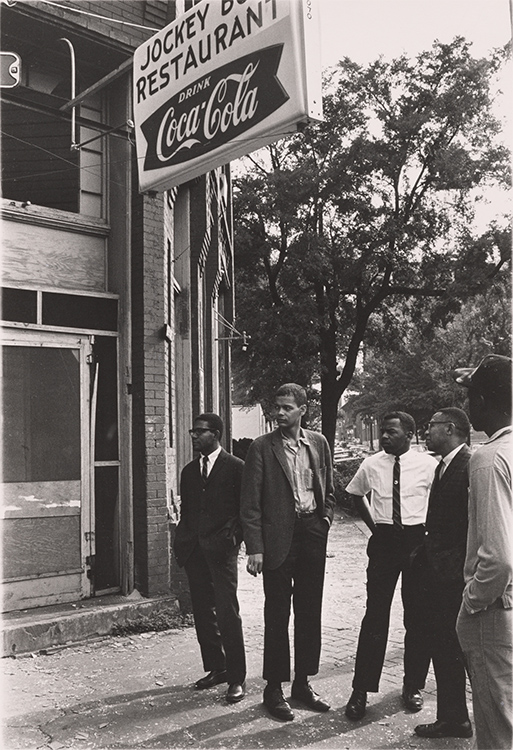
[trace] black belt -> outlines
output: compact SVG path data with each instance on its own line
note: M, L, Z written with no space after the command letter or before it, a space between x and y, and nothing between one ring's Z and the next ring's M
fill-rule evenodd
M307 518L312 516L317 512L314 510L310 511L296 511L296 516L299 518Z
M393 524L376 523L376 529L384 529L397 530ZM416 529L425 528L425 524L418 524L414 525L404 525L398 530Z

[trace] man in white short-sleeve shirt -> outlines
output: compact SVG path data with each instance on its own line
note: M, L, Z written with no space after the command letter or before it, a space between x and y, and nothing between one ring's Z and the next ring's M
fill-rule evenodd
M423 701L420 691L424 686L430 660L430 656L423 638L417 603L417 587L409 560L411 552L423 541L429 493L437 463L436 459L427 453L410 450L410 443L416 431L414 418L405 412L397 411L384 416L381 428L381 443L383 450L365 459L346 488L362 518L372 532L368 545L367 592L366 613L362 622L358 644L352 694L346 707L346 716L353 720L361 719L365 714L368 692L378 692L387 643L391 603L399 576L402 573L402 594L405 630L403 702L410 711L422 709Z

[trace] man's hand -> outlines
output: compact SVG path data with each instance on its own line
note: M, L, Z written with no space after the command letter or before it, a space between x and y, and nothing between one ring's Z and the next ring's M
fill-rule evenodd
M262 572L263 566L263 553L254 554L248 555L247 566L247 570L252 576L257 576L257 574Z

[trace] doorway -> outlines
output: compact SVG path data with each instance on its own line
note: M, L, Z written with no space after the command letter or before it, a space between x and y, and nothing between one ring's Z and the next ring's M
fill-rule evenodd
M94 397L94 382L91 377L92 351L91 336L22 331L8 331L3 340L3 364L2 379L4 423L3 438L2 515L4 612L73 601L91 596L93 592L89 569L95 553L93 506L92 498L91 407Z

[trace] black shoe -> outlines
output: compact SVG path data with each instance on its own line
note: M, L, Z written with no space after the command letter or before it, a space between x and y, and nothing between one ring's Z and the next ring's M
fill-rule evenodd
M298 701L315 711L322 712L329 711L330 705L319 697L321 696L316 694L309 683L297 683L294 681L292 685L291 696L293 699Z
M470 721L461 722L443 721L438 720L433 723L427 724L423 724L416 726L414 730L417 735L421 737L432 738L455 737L464 738L468 738L472 737L473 733L472 727Z
M423 698L420 692L417 688L411 688L404 685L402 693L402 699L404 704L407 709L413 712L417 712L421 710L423 706Z
M281 687L271 688L267 685L264 690L263 698L263 702L270 714L275 717L284 721L290 721L294 719L294 714L289 704L285 699Z
M200 690L207 689L215 686L219 684L227 682L227 676L225 670L213 670L208 674L204 677L198 680L195 684L195 689Z
M227 702L231 703L235 703L241 701L245 696L245 692L246 686L245 681L241 683L235 683L229 684L227 692L226 697Z
M346 717L354 721L362 719L366 713L367 694L365 691L354 689L346 706L345 711Z

